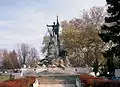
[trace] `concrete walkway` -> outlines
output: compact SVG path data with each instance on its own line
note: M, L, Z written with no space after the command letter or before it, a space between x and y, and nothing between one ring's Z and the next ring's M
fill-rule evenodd
M39 84L39 86L37 87L75 87L75 85L73 84Z
M75 87L75 77L71 76L41 76L43 77L39 77L38 80L39 86L37 87Z

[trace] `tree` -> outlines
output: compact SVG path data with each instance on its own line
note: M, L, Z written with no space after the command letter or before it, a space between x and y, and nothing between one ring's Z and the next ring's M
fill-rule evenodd
M24 63L25 65L28 58L30 52L30 48L28 44L23 44L25 43L21 44L19 49L18 50L19 60L23 63L21 64L23 67Z
M10 57L9 58L9 54L6 49L3 53L3 57L4 59L3 64L5 69L13 69L14 71L14 64L13 66L12 61Z
M28 44L21 44L18 50L19 62L20 60L20 65L23 66L23 64L27 65L28 66L35 67L37 63L38 59L39 61L38 57L39 59L38 53L36 48L31 46Z
M103 7L94 7L87 11L85 9L82 13L82 14L83 15L78 18L73 19L69 21L63 21L62 24L62 29L63 29L61 34L61 38L63 46L67 49L70 61L73 66L85 66L86 64L90 67L93 67L93 71L96 73L100 70L101 66L105 65L101 63L105 63L105 61L102 55L101 56L101 51L103 47L104 43L103 44L101 40L98 35L98 34L100 27L101 23L102 23L104 18L106 14Z
M23 61L22 54L20 49L18 49L17 53L18 51L18 58L20 65L21 68L23 65Z
M85 66L86 64L91 67L93 66L96 60L96 58L99 62L99 64L103 61L99 61L102 60L102 55L100 54L102 46L103 46L101 41L99 37L98 36L98 31L94 29L94 27L89 26L85 26L87 27L83 29L77 29L69 28L62 31L61 38L63 46L67 49L71 64L74 66Z
M106 42L106 47L108 47L104 50L103 54L106 59L107 57L107 68L109 73L110 71L110 75L112 75L114 71L115 66L114 65L113 60L116 58L120 58L120 22L119 20L120 18L120 5L119 0L106 0L106 1L108 5L108 10L107 8L108 15L109 16L105 18L105 23L107 24L103 24L103 26L101 28L101 33L100 31L99 35L103 41L105 44ZM119 67L120 69L120 59L119 60L118 64L119 63L118 69Z
M37 63L38 59L38 53L36 48L32 47L31 49L30 47L29 58L27 62L27 65L33 67L35 67Z
M100 29L100 27L104 20L105 14L106 16L106 11L104 9L106 8L103 7L95 6L93 7L88 10L83 9L83 11L81 11L81 16L78 18L73 19L69 21L69 24L67 21L63 21L63 22L62 26L63 24L62 28L70 26L70 25L76 29L78 29L86 26L87 25L92 25L96 27L98 29Z
M50 36L47 36L47 35L43 37L43 43L42 44L43 46L41 50L44 55L45 55L49 52L47 52L48 49Z
M105 15L106 15L106 13L104 9L106 9L104 7L96 6L93 7L88 10L89 11L83 10L83 12L82 16L84 24L90 24L95 25L98 29L102 23L103 23Z
M30 50L30 57L34 59L37 59L38 57L38 53L36 48L32 47Z
M66 20L65 20L61 22L61 25L62 29L68 29L70 27L70 23Z
M14 69L20 68L20 66L17 56L17 54L14 49L13 51L9 53L9 56L12 62Z

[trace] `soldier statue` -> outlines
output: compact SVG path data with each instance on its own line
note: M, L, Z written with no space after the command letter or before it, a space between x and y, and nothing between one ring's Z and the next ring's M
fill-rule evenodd
M59 34L59 27L58 16L57 17L57 23L56 25L54 21L53 24L54 25L47 25L47 27L52 27L52 34L53 32L52 36L57 35L58 38Z
M51 25L47 25L48 31L50 35L50 37L48 49L47 55L45 60L48 59L46 60L50 62L47 63L51 64L49 63L53 63L51 62L55 59L54 58L57 60L61 61L62 60L65 64L65 62L67 59L66 55L67 57L67 51L63 49L60 48L60 44L59 33L59 25L60 27L58 20L58 15L57 17L57 23L53 22L53 24ZM54 57L53 55L52 57L51 54L52 51L50 51L51 49L51 47L54 47L52 49L54 49L55 46L56 52L55 53L57 52L57 55L56 53L55 55L53 50ZM51 31L48 29L52 28L52 30ZM65 66L63 65L59 64L62 66Z

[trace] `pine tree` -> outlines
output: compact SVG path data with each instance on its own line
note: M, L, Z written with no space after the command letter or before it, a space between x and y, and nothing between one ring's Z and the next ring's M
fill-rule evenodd
M105 50L103 54L104 57L107 58L107 64L106 62L108 70L110 73L111 74L113 73L114 69L113 58L117 57L120 58L120 0L106 0L108 7L107 11L108 13L108 17L105 17L105 23L101 28L101 33L100 31L99 35L103 41L107 46L109 43L108 49Z

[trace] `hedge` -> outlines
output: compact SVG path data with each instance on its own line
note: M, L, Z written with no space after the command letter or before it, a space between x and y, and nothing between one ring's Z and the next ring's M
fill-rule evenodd
M85 87L91 87L89 86L94 87L120 87L120 81L106 80L105 79L92 76L88 75L80 75L79 77L81 81L85 84Z
M35 77L33 76L26 76L28 77L18 79L10 80L1 82L0 85L0 87L28 87L34 83L35 81Z

